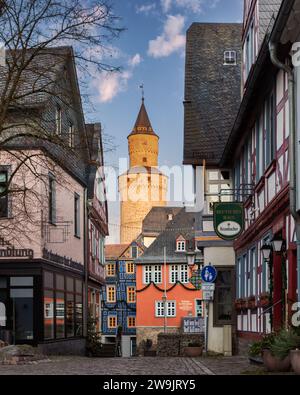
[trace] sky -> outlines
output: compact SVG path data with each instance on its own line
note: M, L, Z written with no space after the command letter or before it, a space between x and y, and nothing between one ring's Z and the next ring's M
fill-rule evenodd
M183 155L183 115L185 48L186 31L193 22L242 22L243 8L243 0L114 0L114 9L116 14L122 18L120 24L126 28L119 39L110 44L110 60L116 65L121 67L120 73L98 75L93 82L93 98L94 112L88 115L90 121L101 121L105 135L112 136L115 150L105 154L106 165L118 166L119 158L128 158L127 137L134 125L141 103L141 92L140 85L144 83L145 103L154 131L160 136L160 152L159 159L160 165L171 166L182 165ZM119 203L109 203L109 213L110 235L107 243L118 242Z

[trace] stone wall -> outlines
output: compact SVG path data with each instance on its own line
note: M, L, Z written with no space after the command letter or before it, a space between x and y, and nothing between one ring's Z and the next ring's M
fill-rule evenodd
M85 339L76 339L72 340L65 340L58 342L48 343L38 344L37 348L39 352L45 355L85 355L86 349L86 343Z
M141 328L137 327L136 331L137 341L137 351L138 355L143 355L144 348L143 350L142 342L147 340L147 338L151 340L153 344L152 346L152 350L157 350L158 336L160 334L164 331L163 327L151 327ZM178 328L168 328L168 333L178 334L179 332Z
M185 334L181 333L177 334L173 334L167 333L168 334L160 333L158 336L157 351L157 355L161 357L168 357L185 356L185 348L189 346L190 343L199 343L204 345L204 335L194 334Z

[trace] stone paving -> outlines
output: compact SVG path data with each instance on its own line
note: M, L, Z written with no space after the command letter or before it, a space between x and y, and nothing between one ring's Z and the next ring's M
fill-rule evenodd
M109 358L93 359L82 357L70 357L51 357L47 360L25 365L10 366L0 365L0 375L54 375L58 374L71 375L160 375L164 374L169 375L216 375L223 374L230 375L255 373L256 374L263 374L263 369L251 366L246 358L239 357L225 358L221 357L205 358L147 358L143 357L137 358Z

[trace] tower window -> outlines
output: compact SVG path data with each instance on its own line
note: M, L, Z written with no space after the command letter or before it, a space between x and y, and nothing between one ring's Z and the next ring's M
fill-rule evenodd
M236 65L237 57L236 51L225 51L224 54L224 65Z
M145 156L143 159L144 164L145 163L147 162L147 158Z

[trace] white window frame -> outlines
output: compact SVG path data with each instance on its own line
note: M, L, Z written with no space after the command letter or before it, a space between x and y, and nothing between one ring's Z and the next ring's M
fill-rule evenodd
M179 252L186 252L186 240L177 240L176 245L176 251Z
M167 301L167 317L170 318L175 318L176 316L176 301Z
M153 276L155 285L156 284L161 284L162 282L162 265L154 265L153 267L154 271Z
M156 284L162 284L162 265L145 265L143 268L143 283L145 284L149 284L152 282L154 282Z
M167 317L170 318L175 318L176 316L176 301L166 301ZM164 317L164 301L155 301L155 316L156 318L160 318Z
M152 267L151 265L147 265L143 267L143 283L146 284L150 284L152 281Z
M234 50L226 50L228 51L224 51L224 65L232 66L236 66L237 64L237 52Z
M188 269L188 265L186 264L174 264L176 265L171 265L169 271L169 280L170 284L175 284L178 282L180 282L184 284L188 284L189 282Z

